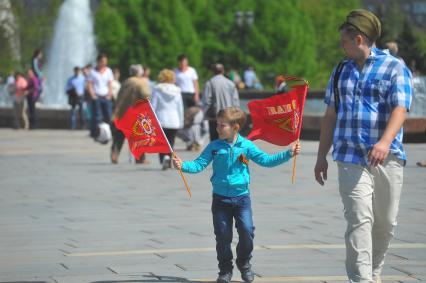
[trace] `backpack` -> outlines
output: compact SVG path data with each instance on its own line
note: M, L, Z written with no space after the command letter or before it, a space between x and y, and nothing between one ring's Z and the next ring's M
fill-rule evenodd
M335 113L337 114L340 101L340 99L338 87L338 83L340 76L340 75L345 64L345 61L343 60L341 61L340 61L336 68L336 69L333 80L333 88L335 107Z

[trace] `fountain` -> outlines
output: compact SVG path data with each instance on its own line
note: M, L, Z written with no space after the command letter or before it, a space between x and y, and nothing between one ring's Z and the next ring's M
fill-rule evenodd
M43 71L45 77L44 88L41 98L42 108L68 108L67 97L64 90L67 79L73 74L73 68L77 66L81 67L94 61L97 52L95 44L95 39L93 29L93 20L89 1L73 0L66 0L60 7L59 15L54 28L54 33L52 41L47 53L47 59Z

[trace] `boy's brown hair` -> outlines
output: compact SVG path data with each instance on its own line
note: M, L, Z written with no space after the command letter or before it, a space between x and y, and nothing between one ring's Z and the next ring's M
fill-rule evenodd
M240 129L245 125L246 121L246 116L245 112L238 107L227 107L227 108L220 110L217 115L217 118L221 118L225 120L231 124L232 125L238 124L240 128Z

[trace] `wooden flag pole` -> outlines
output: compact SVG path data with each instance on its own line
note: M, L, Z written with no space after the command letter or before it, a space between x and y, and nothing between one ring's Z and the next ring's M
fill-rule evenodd
M297 156L294 156L293 166L292 175L292 184L296 183L295 182L295 178L296 166L296 162Z
M178 170L180 174L182 179L184 182L185 186L190 198L192 197L192 195L190 189L188 185L185 177L181 169ZM175 157L176 156L174 152L172 152L172 155Z
M162 132L164 137L165 137L169 147L170 152L174 158L176 156L168 140L166 135L165 134L160 122L159 121L157 116L149 100L148 101L148 102L153 114L154 114L157 121L160 126ZM177 170L179 171L180 175L184 182L185 186L190 198L192 197L192 195L189 187L183 173L181 169Z

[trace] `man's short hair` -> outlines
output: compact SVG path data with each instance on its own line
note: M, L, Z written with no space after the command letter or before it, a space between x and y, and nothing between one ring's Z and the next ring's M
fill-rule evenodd
M396 42L392 41L391 42L387 42L386 45L386 46L389 51L391 55L396 56L397 56L398 52L398 44Z
M75 66L73 70L75 71L73 72L77 72L80 71L80 67L76 66Z
M224 65L220 63L216 63L212 65L212 69L215 74L223 74L225 71Z
M245 112L238 107L229 107L222 109L218 112L217 117L217 118L221 118L225 120L232 125L238 124L240 128L240 129L245 125L246 121L246 116Z
M99 55L98 53L97 59L96 59L98 63L101 59L106 58L107 58L107 57L106 53L100 53Z
M339 27L339 31L343 31L345 33L352 39L354 39L356 36L361 35L365 40L366 44L370 47L372 46L374 42L365 34L357 28L351 24L349 23L344 23Z
M180 54L177 58L179 62L180 62L185 59L188 59L186 55L184 54Z

